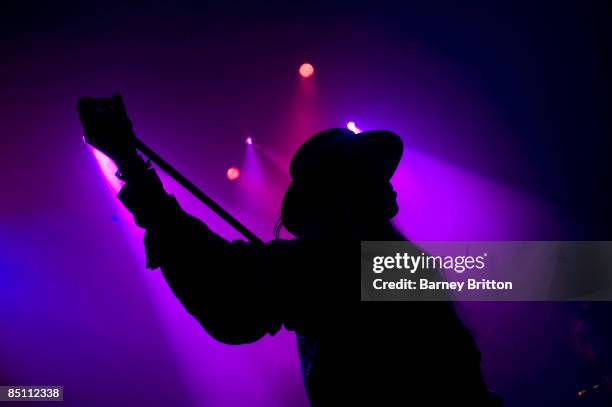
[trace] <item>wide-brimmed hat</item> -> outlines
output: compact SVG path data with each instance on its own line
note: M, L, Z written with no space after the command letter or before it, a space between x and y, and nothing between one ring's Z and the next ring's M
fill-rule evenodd
M306 215L313 200L318 192L343 183L357 183L370 184L378 182L387 183L393 175L400 161L403 151L403 143L400 137L392 132L384 130L367 131L356 134L345 128L332 128L313 135L297 151L291 161L289 169L292 181L282 201L281 214L283 224L290 232L298 235L303 223L311 220Z

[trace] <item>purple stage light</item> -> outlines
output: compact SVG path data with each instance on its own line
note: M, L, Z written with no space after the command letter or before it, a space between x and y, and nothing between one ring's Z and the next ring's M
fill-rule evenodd
M355 122L351 121L349 121L346 125L346 127L354 133L357 134L361 132L361 130L356 126Z
M247 137L246 140L246 144L248 145L252 145L253 143L253 141L251 137Z
M237 167L233 166L229 168L226 173L227 177L230 181L234 181L239 178L240 174L240 170Z
M314 66L309 63L304 63L300 66L299 70L299 73L301 77L306 79L307 78L311 77L314 73Z

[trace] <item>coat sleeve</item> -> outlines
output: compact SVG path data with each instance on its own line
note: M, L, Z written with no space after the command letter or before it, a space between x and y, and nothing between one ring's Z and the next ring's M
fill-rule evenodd
M154 170L150 169L140 175L129 180L117 196L133 215L137 224L145 229L145 247L148 269L160 268L171 289L189 313L196 318L209 334L219 341L230 344L240 344L253 342L267 334L274 334L281 328L282 320L279 292L279 281L274 262L274 254L269 245L262 246L242 241L229 242L211 231L204 223L183 211L174 197L167 194Z

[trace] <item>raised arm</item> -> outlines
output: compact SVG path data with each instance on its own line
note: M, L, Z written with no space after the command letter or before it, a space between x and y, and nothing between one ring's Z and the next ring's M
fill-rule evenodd
M281 319L276 310L283 308L277 304L279 279L274 274L278 268L269 266L275 261L270 247L240 242L229 242L214 233L200 221L184 212L173 197L166 193L157 175L138 154L134 146L134 133L120 95L116 94L111 98L83 98L79 100L78 107L87 142L113 159L119 168L118 175L126 183L119 194L119 198L134 216L136 223L145 229L145 248L147 255L147 268L160 268L173 291L185 307L204 327L212 336L225 343L245 343L254 341L267 333L275 333L281 327Z

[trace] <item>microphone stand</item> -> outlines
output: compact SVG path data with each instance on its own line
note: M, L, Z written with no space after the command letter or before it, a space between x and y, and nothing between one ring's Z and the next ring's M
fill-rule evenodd
M174 168L153 150L136 137L134 137L134 144L137 149L171 177L190 192L213 211L250 241L259 245L264 245L263 241L216 202Z

